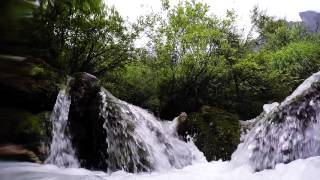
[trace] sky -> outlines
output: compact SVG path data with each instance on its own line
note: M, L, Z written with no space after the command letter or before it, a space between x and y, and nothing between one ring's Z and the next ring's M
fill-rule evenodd
M200 2L206 2L210 7L210 12L218 16L223 16L227 9L234 9L239 18L237 19L239 28L248 28L250 25L250 11L252 10L253 6L258 5L262 10L267 10L267 14L274 16L280 17L284 17L290 21L300 21L299 12L303 11L308 10L320 11L320 0L200 0ZM108 6L114 5L121 15L127 19L132 22L140 15L147 14L145 13L151 12L152 9L156 11L160 10L161 6L160 0L104 0ZM177 4L180 0L169 0L173 4Z

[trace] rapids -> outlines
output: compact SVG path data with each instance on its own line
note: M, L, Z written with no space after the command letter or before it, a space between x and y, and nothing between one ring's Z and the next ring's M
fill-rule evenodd
M98 179L119 180L133 179L138 180L148 179L161 180L169 179L176 180L181 179L188 180L205 179L232 180L279 180L283 179L298 180L306 179L311 180L318 180L320 175L320 72L314 74L301 85L287 98L281 104L275 103L264 106L264 112L255 119L248 121L242 121L241 124L246 128L242 137L242 141L232 156L231 161L217 161L207 162L202 154L191 141L187 143L179 139L176 130L177 120L169 121L160 121L148 111L120 100L111 95L108 91L102 88L99 93L100 99L100 115L104 121L103 126L106 135L105 140L108 148L103 151L111 158L105 160L109 167L115 166L112 170L94 171L78 167L77 150L72 148L71 137L68 133L68 111L70 104L70 98L64 90L60 91L51 118L53 125L53 136L50 155L44 165L32 163L18 162L0 162L0 180L6 180L37 179L41 180L50 179L54 180L71 179L100 180ZM135 167L149 165L146 172L128 173L126 167L128 163Z
M307 159L303 159L296 160L288 164L277 164L274 169L271 169L258 172L253 172L253 169L247 164L239 166L234 166L230 161L215 161L204 163L198 163L191 166L187 166L181 169L171 169L167 171L147 173L140 173L136 174L123 171L119 171L109 174L99 171L91 171L79 168L70 168L62 169L52 165L42 165L30 163L0 162L0 179L3 180L60 180L318 180L320 176L320 157L312 157Z

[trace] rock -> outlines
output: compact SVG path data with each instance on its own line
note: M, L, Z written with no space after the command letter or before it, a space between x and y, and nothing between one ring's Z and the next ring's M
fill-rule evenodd
M226 160L230 159L232 152L236 149L239 142L240 130L239 120L236 115L215 107L203 106L200 111L190 114L186 126L189 128L186 128L189 134L194 137L194 141L196 146L203 152L208 161L221 159Z
M304 11L299 13L301 19L304 24L309 32L313 33L318 32L320 31L320 13L313 11Z
M188 117L186 113L184 112L182 112L177 118L178 123L177 126L177 132L180 137L185 141L189 140L187 139L188 131L188 126L187 119Z
M50 140L51 131L50 130L49 116L54 104L59 88L59 77L57 71L40 59L29 58L25 57L9 56L0 55L0 124L0 144L13 144L22 145L35 153L40 160L43 161L48 153L46 149ZM15 155L10 158L14 160ZM20 157L16 156L18 161Z
M39 59L33 59L29 58L6 56L0 56L0 107L9 107L21 109L24 109L31 112L37 112L48 111L52 110L57 95L59 90L58 84L60 79L57 72L43 61Z
M23 161L38 163L42 163L41 162L38 156L32 151L20 145L6 144L8 145L0 145L0 159L3 160Z
M187 119L187 114L185 112L181 112L181 113L178 117L179 124L180 123L184 123Z
M1 113L0 120L1 125L0 128L0 145L7 144L12 144L23 145L24 148L27 148L35 153L38 158L43 162L48 153L48 147L50 140L51 131L45 127L51 127L47 123L49 119L50 112L44 112L36 114L31 113L27 111L19 109L7 108L0 108L0 115ZM15 155L8 159L14 160ZM17 161L21 158L17 156Z
M72 135L72 141L79 159L82 167L92 168L96 167L91 163L96 163L96 166L100 166L97 158L99 158L99 150L101 142L104 141L102 136L100 136L100 131L103 122L98 122L99 108L99 102L98 95L100 88L98 85L98 80L92 76L86 73L76 73L70 83L70 89L71 103L69 113L70 130Z
M86 73L76 73L74 78L70 83L70 88L71 102L69 114L70 130L73 144L76 150L76 154L80 162L82 167L90 169L108 171L125 170L131 172L149 171L150 165L142 145L132 139L132 135L130 135L135 127L130 124L130 115L126 116L127 119L123 118L121 110L114 100L111 94L106 94L106 99L108 103L105 108L101 105L102 97L100 94L101 91L98 79L91 75ZM108 136L107 131L116 131L117 140L121 139L123 142L116 142L122 148L118 150L125 153L115 153L111 150L107 150L114 148L107 142ZM128 142L132 146L136 144L134 152L128 147ZM139 160L133 159L131 158L137 158L131 153L136 153L139 154ZM106 118L108 119L108 123L111 127L109 129L103 128L107 126L106 122ZM137 163L137 161L142 162L142 164ZM105 115L102 111L107 113Z

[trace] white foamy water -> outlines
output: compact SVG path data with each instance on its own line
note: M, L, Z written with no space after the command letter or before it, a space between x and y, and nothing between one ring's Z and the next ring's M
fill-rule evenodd
M31 163L11 162L0 162L0 180L65 180L139 180L185 180L318 180L320 176L320 137L320 101L319 88L316 83L320 80L320 73L316 73L305 81L293 94L280 104L276 103L264 106L264 113L247 124L254 123L254 127L245 137L244 142L240 144L232 157L232 161L217 161L207 162L200 151L196 148L192 142L186 143L180 140L176 133L177 121L159 121L148 111L115 98L107 91L102 89L100 93L102 100L100 113L104 120L103 128L105 129L107 136L106 142L108 146L107 152L110 158L105 160L111 166L126 167L126 162L133 162L134 167L143 166L146 160L148 162L153 172L135 173L129 173L123 170L109 173L98 171L92 171L81 168L60 168L54 165L43 165ZM73 150L68 148L70 143L64 132L67 110L70 103L69 97L62 91L58 97L54 111L58 118L53 131L58 132L58 140L52 142L58 149L58 157L63 157L68 160L68 155L73 154ZM68 154L59 154L67 149ZM59 161L53 161L55 165L60 165ZM139 150L144 152L139 154Z
M101 113L102 117L105 119L104 128L107 134L106 139L108 146L107 152L110 158L105 160L107 161L109 166L115 165L127 170L127 166L128 162L132 162L134 167L145 166L147 160L151 168L145 167L146 170L164 171L173 168L181 168L196 163L203 162L207 162L202 152L199 151L192 141L186 143L179 138L177 132L176 132L177 120L171 121L160 121L152 114L146 110L123 101L119 100L106 90L102 88L100 94L102 98ZM113 121L115 114L117 120ZM139 153L143 150L143 154ZM137 171L135 168L133 172Z
M285 99L286 100L281 103L282 107L283 106L289 103L296 97L302 95L310 88L311 88L312 84L315 82L319 81L320 77L320 71L316 73L315 73L304 81L301 85L298 86L292 94Z
M287 164L277 164L275 168L258 172L253 172L253 169L249 165L235 166L230 161L215 161L204 163L199 163L191 166L187 166L181 169L172 169L165 172L142 173L136 174L128 173L123 171L119 171L109 174L102 172L85 170L87 169L71 168L61 169L52 165L42 165L31 163L0 162L0 179L3 180L69 180L318 180L320 176L320 157L312 157L304 160L300 159Z
M68 120L69 108L71 103L70 96L66 92L64 89L59 91L53 111L51 115L50 120L53 126L52 133L52 140L50 148L50 153L45 163L54 164L60 167L79 167L79 163L75 155L75 150L73 149L71 141L68 132Z
M241 122L242 127L254 125L250 131L242 137L243 143L239 144L237 149L232 156L232 160L239 165L247 164L251 164L256 170L260 170L269 168L273 168L279 163L287 163L297 159L303 159L314 156L320 156L320 92L319 84L320 78L320 72L314 74L307 79L289 96L279 105L279 103L275 103L264 105L264 112L256 118L248 122L248 124Z

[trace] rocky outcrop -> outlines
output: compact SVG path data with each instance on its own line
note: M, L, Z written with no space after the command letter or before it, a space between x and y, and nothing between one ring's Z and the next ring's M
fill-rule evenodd
M301 19L304 24L309 32L313 33L318 32L320 32L320 13L313 11L304 11L299 13Z
M15 108L24 109L31 112L51 111L54 104L57 95L59 90L58 83L59 85L59 78L58 73L43 61L39 59L26 58L20 57L4 56L0 56L0 107L11 107Z
M6 144L8 145L0 145L0 159L3 160L4 160L23 161L39 163L41 163L41 161L37 155L32 151L20 145Z
M77 73L73 78L70 83L70 89L71 103L69 113L70 130L72 137L73 144L76 150L76 153L80 161L82 167L86 167L90 169L97 169L100 165L99 160L100 162L101 158L100 151L102 144L101 142L105 141L104 136L101 136L101 131L103 123L98 120L99 112L99 102L98 95L100 88L98 85L98 79L93 76L86 73Z
M118 105L112 94L105 94L107 99L102 99L101 90L98 79L91 75L86 73L79 73L74 75L73 79L70 83L70 90L71 102L69 114L70 130L71 131L73 144L77 152L76 153L81 164L81 166L90 169L109 171L113 171L122 169L131 172L149 171L151 167L147 158L144 145L136 141L133 137L134 126L131 121L133 117L130 113L125 115L122 109L120 109L121 104ZM104 107L102 101L106 101L107 105ZM116 139L108 136L117 136ZM112 149L117 148L116 152Z
M50 141L51 130L50 129L51 125L49 121L50 112L43 112L35 114L29 112L25 110L20 109L6 108L0 108L0 124L1 122L0 131L0 146L8 144L14 144L27 150L34 153L39 161L35 161L31 159L25 158L25 160L35 162L44 161L48 153L48 148ZM13 154L8 154L8 158L5 154L1 154L0 159L5 160L23 160L19 154L11 153Z
M54 104L58 91L58 73L43 61L39 59L35 59L23 57L9 56L0 55L0 103L0 146L6 144L13 144L26 149L35 153L35 154L40 161L43 161L48 153L47 146L50 140L50 123L48 123L50 114ZM22 156L17 153L11 153L10 158L9 156L1 155L0 159L5 159L20 160ZM17 147L15 151L11 152L22 152Z

